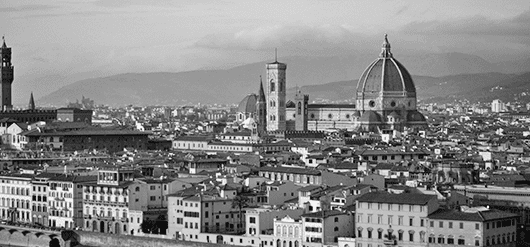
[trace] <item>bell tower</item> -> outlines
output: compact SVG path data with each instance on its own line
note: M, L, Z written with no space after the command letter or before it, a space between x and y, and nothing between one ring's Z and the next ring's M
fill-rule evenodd
M308 116L308 108L307 110L308 105L309 95L306 95L302 94L301 90L297 90L296 94L295 95L295 108L296 106L295 115L295 130L300 131L307 131L308 127L307 114Z
M11 85L14 79L14 68L11 62L11 48L6 47L5 39L6 38L2 37L3 41L3 45L0 49L0 55L1 59L0 70L1 88L0 92L1 100L1 104L2 110L8 110L12 109L11 89Z
M276 57L275 62L266 64L267 74L267 93L266 91L267 99L267 131L275 131L279 130L282 131L286 130L286 110L285 106L286 92L286 64L278 62Z

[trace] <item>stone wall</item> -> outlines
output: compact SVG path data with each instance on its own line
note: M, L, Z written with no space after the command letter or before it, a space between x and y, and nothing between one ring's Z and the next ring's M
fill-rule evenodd
M101 233L81 231L74 231L68 230L61 233L63 239L66 243L65 247L74 247L78 245L98 247L124 247L128 246L143 247L200 247L229 246L227 245L208 243L203 243L184 241L164 239L144 237L124 235L120 235Z
M46 247L50 246L57 247L65 247L65 243L62 239L59 232L49 231L29 228L25 228L12 226L8 226L0 225L0 244L4 246L31 246Z

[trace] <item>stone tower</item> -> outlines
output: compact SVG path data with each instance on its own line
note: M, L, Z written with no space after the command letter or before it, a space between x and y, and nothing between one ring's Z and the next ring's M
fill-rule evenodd
M309 95L305 95L299 90L298 89L295 95L295 108L296 106L295 115L295 130L300 131L306 131L308 128L308 123L307 119L308 113L308 108L307 110L308 105Z
M286 130L286 109L285 105L286 101L286 64L278 62L276 58L276 61L272 63L266 64L267 74L267 94L267 112L268 116L267 123L267 131L282 131Z
M267 127L267 102L262 79L260 75L260 87L256 105L256 121L257 123L258 133L261 137L266 131Z
M28 106L28 109L31 110L35 110L35 104L33 94L31 91L30 98Z
M11 63L11 48L6 47L5 39L3 36L3 44L0 50L1 63L0 67L1 73L0 72L1 84L1 91L0 89L1 97L1 104L2 110L8 110L12 109L11 86L14 79L14 68Z

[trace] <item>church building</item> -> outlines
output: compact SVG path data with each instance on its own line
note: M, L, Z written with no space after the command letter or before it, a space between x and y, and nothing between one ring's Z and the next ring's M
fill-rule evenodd
M266 91L263 90L263 82L261 82L259 95L251 94L240 102L237 120L242 121L246 118L258 119L257 126L268 132L296 130L297 131L335 129L345 129L351 131L369 131L378 133L384 130L393 130L402 131L406 129L427 129L427 123L425 117L417 109L416 89L410 74L402 64L396 60L391 52L391 47L385 34L381 52L378 58L369 65L362 74L358 82L356 92L351 92L357 104L309 104L309 95L305 95L298 89L293 100L286 100L286 75L287 65L276 61L266 65Z

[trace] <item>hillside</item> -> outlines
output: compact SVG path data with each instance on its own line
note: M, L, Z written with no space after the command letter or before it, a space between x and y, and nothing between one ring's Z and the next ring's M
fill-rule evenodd
M129 104L138 105L178 105L190 103L236 103L247 94L257 92L259 84L259 76L265 74L265 61L236 67L225 70L202 70L174 73L161 72L151 73L132 73L82 80L63 87L37 100L38 106L63 106L84 96L94 99L96 103L116 106ZM479 88L495 86L498 82L508 80L510 75L491 72L495 70L494 66L479 57L457 53L397 57L409 70L414 77L418 91L418 98L423 99L436 98L456 95L461 92L472 91ZM356 85L356 79L374 58L373 54L353 57L287 57L280 60L288 65L287 74L287 82L289 87L301 86L314 99L329 99L344 101L353 97ZM451 75L469 73L466 75Z

